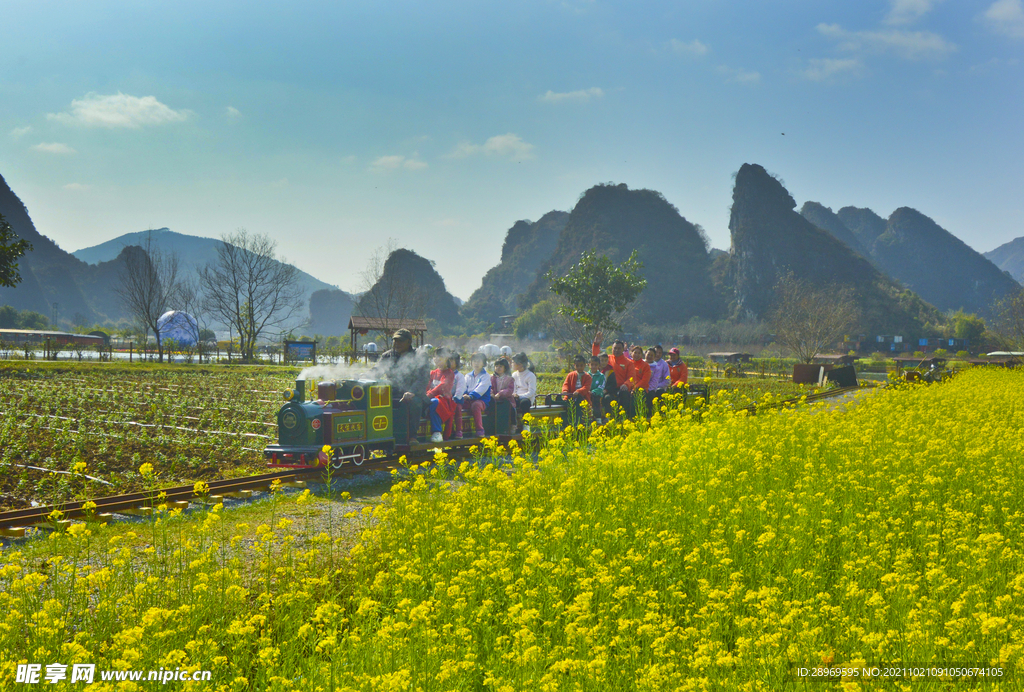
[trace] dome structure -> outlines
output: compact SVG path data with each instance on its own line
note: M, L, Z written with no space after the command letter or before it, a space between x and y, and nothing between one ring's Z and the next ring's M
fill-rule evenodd
M170 310L164 313L159 319L157 324L161 340L172 339L182 345L190 346L195 345L197 336L199 332L197 320L186 312Z

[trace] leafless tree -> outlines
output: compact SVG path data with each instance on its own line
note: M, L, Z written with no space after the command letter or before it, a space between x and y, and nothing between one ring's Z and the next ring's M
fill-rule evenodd
M243 358L249 362L255 362L256 341L266 333L284 329L286 323L294 321L305 307L301 288L298 283L298 269L276 258L276 242L264 234L250 234L243 228L222 237L217 259L199 270L200 284L204 296L203 307L209 315L233 327L239 338Z
M203 361L203 358L207 351L207 346L204 337L208 331L208 324L205 318L206 312L203 307L204 299L198 277L194 278L190 277L181 281L179 288L178 303L180 310L193 318L195 322L185 319L183 327L192 343L182 343L181 348L185 352L187 361L191 363L193 355L198 355L200 365Z
M790 272L781 278L775 288L775 305L770 322L776 334L777 342L787 347L801 362L810 363L817 354L834 342L855 324L859 316L853 292L850 287L834 285L819 288L797 278Z
M163 252L153 245L152 233L149 233L143 246L128 246L123 253L124 261L119 273L119 284L115 289L125 309L146 333L150 330L155 334L159 360L163 362L163 348L158 323L161 316L167 311L177 295L179 283L179 262L176 254Z
M388 262L398 248L394 239L389 239L386 245L377 248L370 257L366 269L361 273L363 293L355 307L358 314L364 317L379 317L398 322L422 317L426 313L428 297L420 288ZM384 331L383 336L388 348L391 342L391 331Z
M995 317L993 324L998 334L1013 345L1014 350L1024 350L1024 289L1006 296L995 304L993 311Z

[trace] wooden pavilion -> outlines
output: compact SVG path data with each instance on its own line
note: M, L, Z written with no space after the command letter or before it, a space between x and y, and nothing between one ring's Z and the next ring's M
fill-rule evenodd
M389 336L399 329L407 329L413 334L415 347L423 344L427 328L425 319L409 319L351 316L349 323L351 350L356 352L357 335L365 335L371 332L387 334Z

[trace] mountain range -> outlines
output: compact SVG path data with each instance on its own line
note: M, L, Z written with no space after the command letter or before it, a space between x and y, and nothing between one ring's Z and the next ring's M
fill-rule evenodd
M781 182L757 164L744 164L736 175L730 222L730 251L710 249L702 228L686 220L659 192L608 183L587 189L571 211L549 211L536 221L518 220L506 233L499 263L484 275L481 285L464 305L449 293L431 261L403 248L387 258L379 281L367 294L355 297L300 271L300 281L310 308L309 333L336 334L344 331L350 313L375 314L396 275L417 287L419 311L447 332L493 330L504 315L514 315L549 297L546 276L566 272L584 251L594 248L619 263L636 250L649 286L626 317L633 326L682 324L692 319L764 318L771 308L773 287L787 271L818 285L847 284L854 288L866 331L913 336L932 330L943 320L942 312L961 309L987 316L993 301L1021 287L1007 274L1024 275L1024 237L981 255L919 211L902 206L885 219L869 209L847 206L836 212L816 202L806 202L797 213L795 200ZM50 316L53 303L59 303L60 317L84 323L124 317L114 289L126 247L151 241L159 249L177 254L186 275L215 258L220 241L181 234L165 228L128 234L69 254L36 230L23 204L0 176L0 210L17 233L35 246L20 262L23 283L14 289L0 289L0 303Z
M834 213L828 208L814 202L806 202L800 212L808 221L825 230L880 270L942 311L963 310L989 317L994 303L1008 293L1019 289L1019 285L999 267L919 211L906 207L897 208L886 221L870 209L845 207Z

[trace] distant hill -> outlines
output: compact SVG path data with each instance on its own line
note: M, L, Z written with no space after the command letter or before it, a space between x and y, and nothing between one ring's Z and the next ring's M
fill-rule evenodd
M886 232L887 224L885 220L870 209L848 206L840 209L837 213L839 219L857 238L860 244L869 254L877 238Z
M1017 282L1024 283L1024 237L1019 237L990 251L982 254L1000 269L1011 274Z
M14 288L0 288L0 305L9 305L20 310L32 310L51 318L53 312L53 303L57 303L58 319L89 324L105 318L116 320L120 315L118 300L111 287L115 285L119 266L116 253L105 262L95 265L86 264L59 247L55 242L37 231L24 204L0 175L0 211L18 236L29 241L34 248L18 261L22 282Z
M961 309L989 316L992 304L1017 287L995 264L918 211L905 207L896 210L886 221L869 209L843 208L837 214L817 203L806 202L800 212L803 216L849 246L851 240L862 246L858 251L879 269L942 311Z
M125 234L98 245L78 250L72 253L76 258L91 264L106 262L116 257L124 247L133 245L144 246L148 235L152 234L152 246L166 253L174 253L178 255L181 269L185 275L195 277L199 268L217 259L217 251L221 244L222 240L188 235L162 228L149 231L144 231ZM304 295L304 299L307 304L314 292L329 289L339 290L303 271L298 270L299 283Z
M800 214L814 225L826 231L835 238L856 252L870 261L870 251L863 246L858 238L841 220L831 209L816 202L807 201L801 208Z
M370 317L386 316L394 319L411 318L424 318L434 320L443 328L453 327L461 321L454 297L447 291L443 278L437 273L433 262L407 249L401 248L392 252L385 261L380 277L369 290L360 297L355 309L355 314Z
M478 319L494 327L502 315L515 314L518 306L518 297L529 288L536 278L538 270L544 263L550 260L570 214L562 211L550 211L536 222L518 221L508 230L502 249L500 263L488 271L482 281L482 286L475 291L462 307L460 311L463 316L472 319Z
M985 316L991 315L992 304L1020 286L989 260L937 224L930 218L911 208L903 207L893 212L888 221L886 232L876 239L871 251L877 266L943 311L962 309Z
M728 271L735 294L734 312L737 317L765 318L772 309L774 288L780 277L791 270L796 277L817 285L844 284L852 287L862 315L861 327L872 334L896 334L913 337L922 333L928 323L938 321L941 317L937 311L911 292L903 290L876 269L862 256L794 211L797 204L780 182L757 164L744 164L737 173L730 222L732 246Z
M349 320L355 307L352 295L336 288L320 289L312 293L309 299L309 326L305 331L310 334L318 334L326 336L340 336L347 333Z
M527 307L548 297L546 273L549 269L561 275L574 265L584 251L595 249L617 263L624 261L633 250L637 250L648 285L629 318L639 323L658 324L684 323L695 317L718 318L725 306L713 288L709 272L710 260L704 236L699 228L685 219L659 192L645 189L630 190L626 184L603 184L588 189L571 212L552 255L538 270L537 277L525 294L523 307Z

